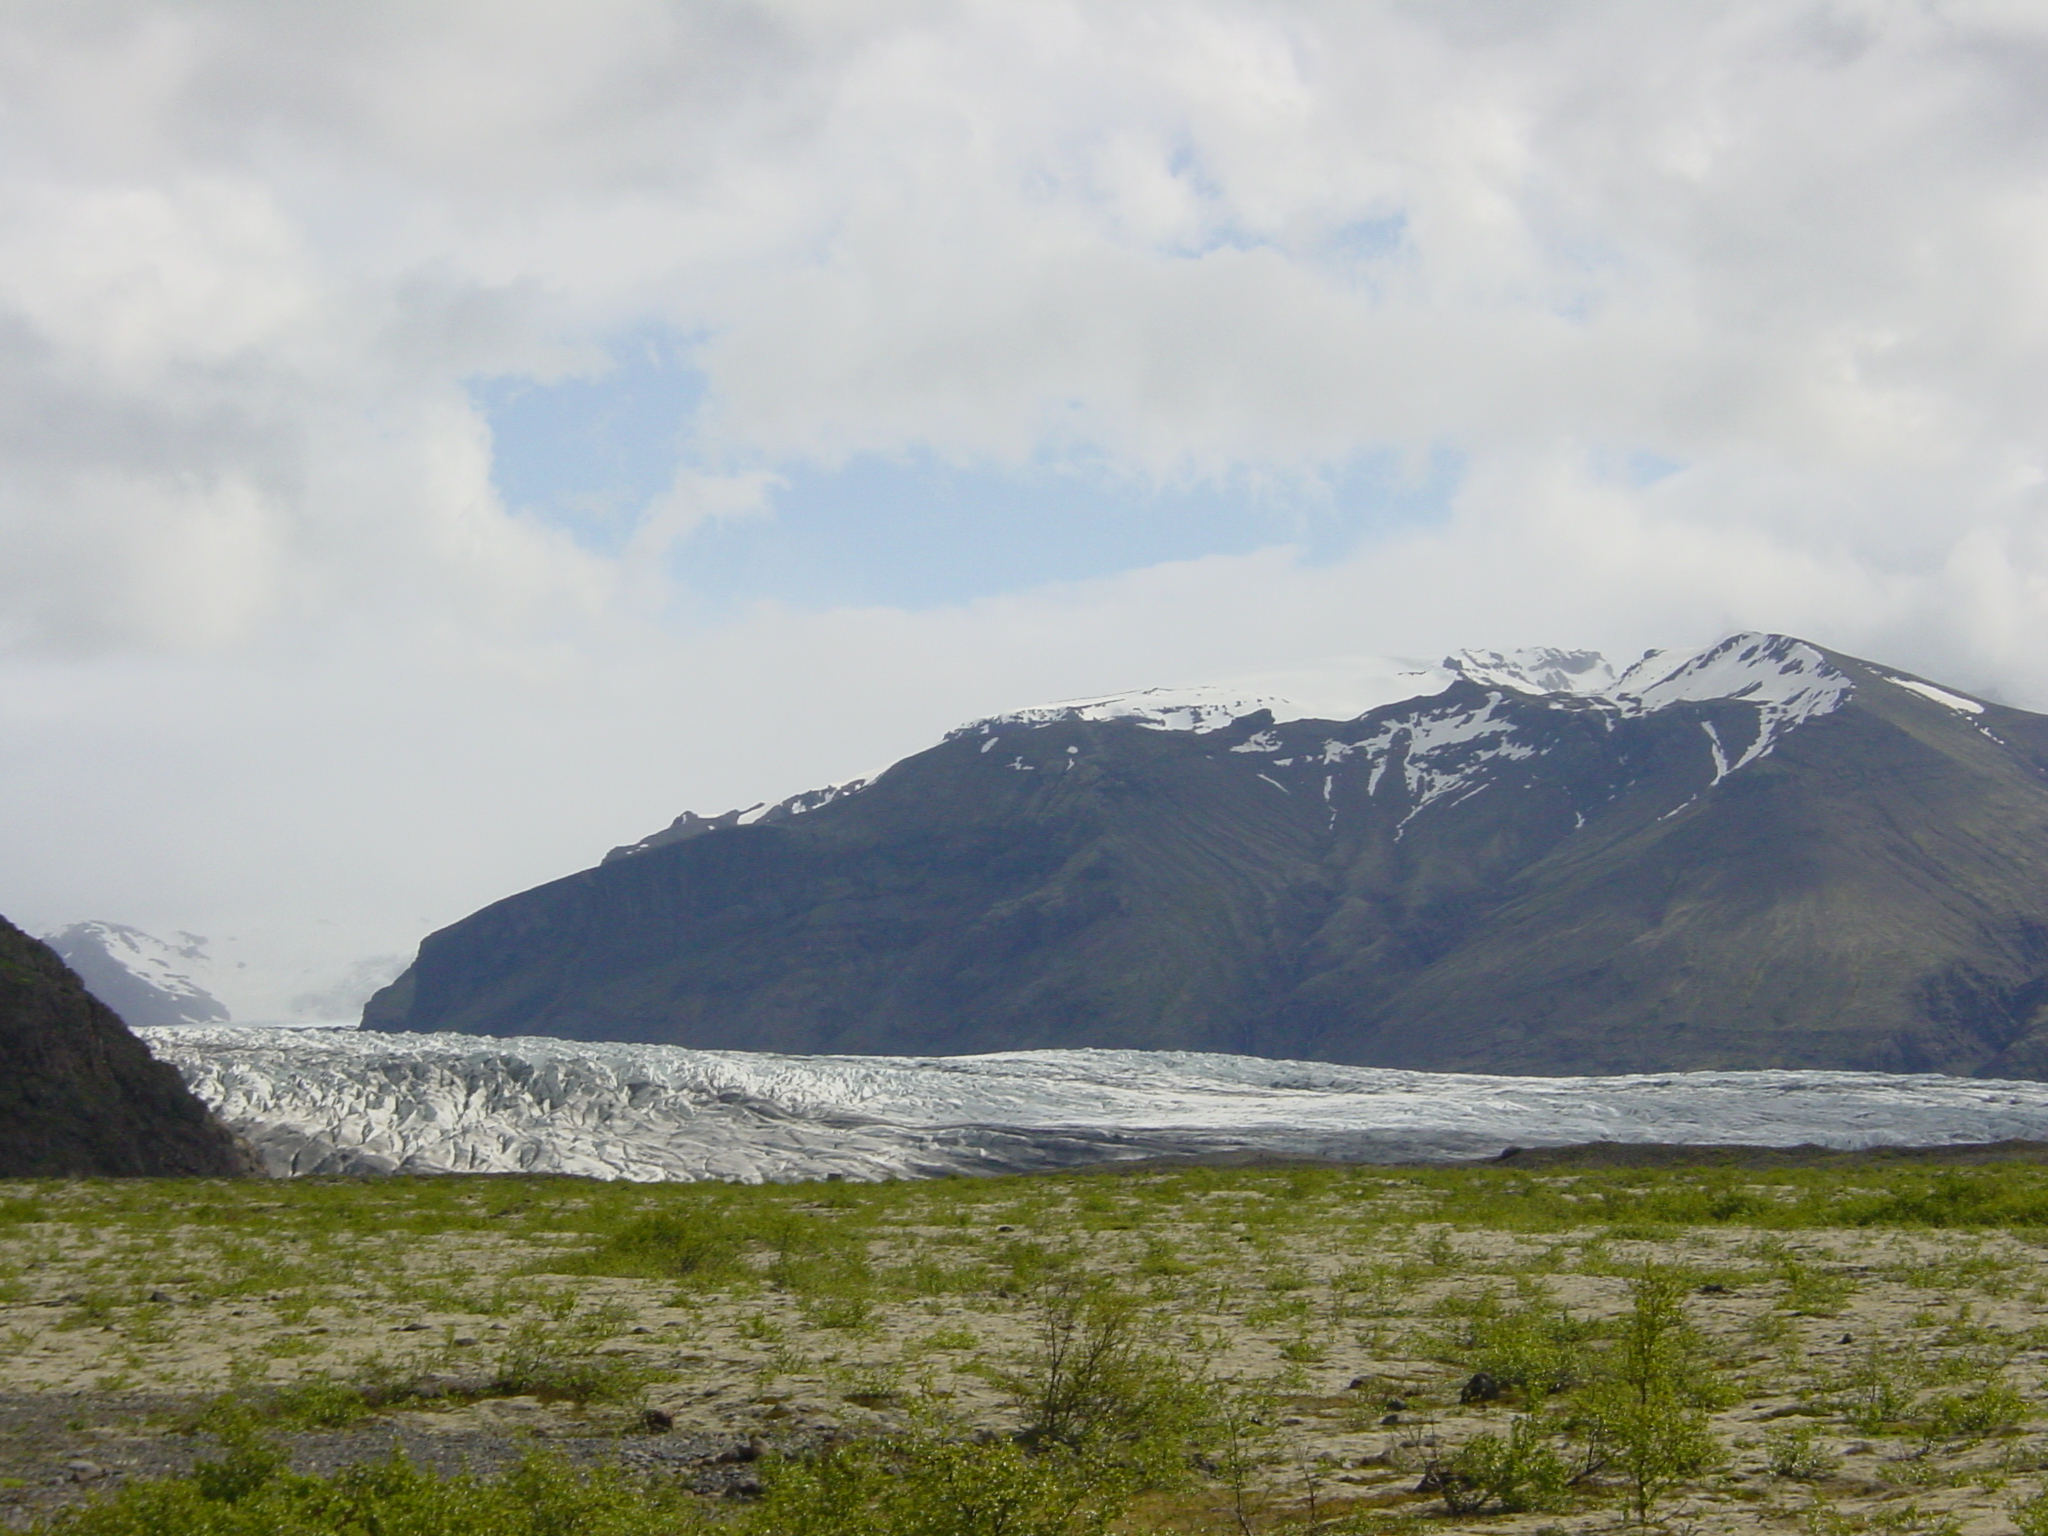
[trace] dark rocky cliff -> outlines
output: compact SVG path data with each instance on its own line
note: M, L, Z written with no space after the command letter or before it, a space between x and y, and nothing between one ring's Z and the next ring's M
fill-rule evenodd
M174 1069L158 1061L109 1009L86 991L79 979L50 948L0 919L0 1177L242 1175L258 1171L251 1155L184 1085Z

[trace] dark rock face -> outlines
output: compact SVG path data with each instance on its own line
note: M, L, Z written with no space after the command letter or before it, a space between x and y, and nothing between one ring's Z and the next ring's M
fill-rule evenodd
M0 919L0 1177L242 1175L258 1171L253 1158L185 1087L174 1069L157 1061L108 1008L93 997L51 949Z
M1412 1068L1549 1074L1795 1066L2048 1077L2048 718L1960 698L1896 673L1780 637L1737 637L1649 704L1457 682L1443 692L1339 722L1248 717L1206 734L1077 717L983 724L897 765L866 788L776 823L711 827L502 901L426 939L414 968L370 1003L366 1027L652 1041L713 1048L918 1054L1077 1046L1212 1050Z

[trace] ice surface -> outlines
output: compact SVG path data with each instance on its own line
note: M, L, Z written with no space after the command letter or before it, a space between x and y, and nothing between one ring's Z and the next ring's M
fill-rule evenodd
M791 1056L625 1044L221 1027L144 1030L149 1046L258 1148L271 1172L557 1172L633 1180L883 1178L1085 1165L1150 1157L1246 1151L1367 1161L1441 1161L1492 1155L1507 1147L1609 1141L1720 1144L1928 1145L2048 1137L2048 1084L1845 1072L1724 1072L1571 1079L1435 1074L1195 1053L1071 1049L938 1058Z

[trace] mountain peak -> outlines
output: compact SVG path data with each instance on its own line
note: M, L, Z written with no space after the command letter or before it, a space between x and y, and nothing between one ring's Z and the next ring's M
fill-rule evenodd
M202 983L213 965L203 936L178 931L167 941L127 925L97 920L76 923L46 936L45 941L84 982L88 989L132 1027L222 1023L230 1021L230 1011Z
M1061 721L1128 720L1152 729L1206 733L1264 709L1280 724L1309 718L1348 722L1378 708L1428 697L1461 680L1492 689L1540 697L1560 694L1631 701L1626 707L1656 709L1680 701L1737 698L1800 709L1802 719L1838 706L1852 684L1819 649L1793 637L1744 631L1698 651L1653 650L1620 672L1602 652L1536 646L1509 650L1462 649L1433 664L1392 657L1348 657L1282 673L1258 674L1211 684L1137 689L1019 709L971 721L948 736L987 735L1004 726L1035 726Z

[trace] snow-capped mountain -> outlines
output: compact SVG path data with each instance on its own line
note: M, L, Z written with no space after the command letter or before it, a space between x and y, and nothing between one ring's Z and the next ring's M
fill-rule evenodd
M167 941L126 925L86 920L43 937L94 994L133 1028L224 1023L230 1019L229 1009L211 992L213 963L204 937L179 931Z
M1562 1073L1785 1067L2044 1075L2048 1061L2048 720L1784 636L1741 634L1694 653L1653 653L1622 667L1586 651L1461 652L1435 666L1353 661L1284 679L1073 701L976 720L863 784L796 814L685 818L678 835L490 907L424 941L415 965L365 1011L371 1028L650 1041L702 1048L914 1054L1075 1047L1190 1049L1409 1068Z
M1430 1074L1218 1055L1080 1050L937 1058L786 1056L582 1042L235 1028L145 1031L146 1041L278 1174L412 1172L550 1172L635 1180L876 1178L1007 1172L1152 1158L1247 1153L1360 1161L1436 1161L1490 1156L1506 1148L1597 1141L1857 1147L2048 1139L2048 1084L1824 1072L1709 1073L1607 1078L1529 1078Z

